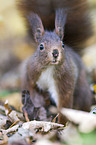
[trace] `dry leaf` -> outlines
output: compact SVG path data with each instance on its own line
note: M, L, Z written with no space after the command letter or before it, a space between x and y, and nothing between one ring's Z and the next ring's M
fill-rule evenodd
M86 112L72 109L67 109L63 108L61 111L61 112L69 121L75 123L73 124L78 124L79 126L80 131L86 133L90 132L95 129L96 129L96 115Z
M29 122L23 123L22 128L27 129L32 129L30 128L35 129L37 129L42 128L42 132L47 132L53 129L53 130L56 129L60 130L59 129L61 130L64 129L64 125L56 123L49 122L41 121L31 121Z
M7 118L6 116L0 114L0 129L3 128L4 125L6 124Z
M61 144L54 142L56 143L52 143L51 141L43 139L42 139L38 141L37 141L35 145L59 145Z

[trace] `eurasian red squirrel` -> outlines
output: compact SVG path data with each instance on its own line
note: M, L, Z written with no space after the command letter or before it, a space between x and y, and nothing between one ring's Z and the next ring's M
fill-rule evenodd
M37 47L35 53L26 61L26 65L22 79L22 89L28 89L30 92L33 103L34 103L35 97L40 96L40 98L48 96L49 98L53 99L59 111L62 107L63 107L80 109L85 111L89 111L91 106L92 101L92 97L88 83L86 79L85 67L84 66L78 54L75 53L67 44L71 45L72 43L73 48L76 48L74 44L77 42L76 46L81 43L87 38L90 33L89 32L85 34L85 26L86 25L86 31L90 28L90 27L89 23L88 25L85 24L86 19L85 15L86 7L83 6L85 5L78 5L82 3L82 0L78 1L74 0L72 2L68 2L64 0L65 4L64 5L63 0L62 1L62 3L57 0L57 5L54 0L51 0L52 3L51 8L52 10L54 7L55 13L55 21L53 18L53 11L49 10L49 1L41 1L42 7L38 6L38 1L34 0L24 1L21 2L25 2L22 7L25 12L28 25L31 28L34 39L37 44ZM74 9L72 9L72 13L74 13L73 17L71 19L71 13L68 14L68 7L74 7ZM49 29L53 29L53 19L55 23L55 29L54 31L44 30L44 27ZM62 119L62 116L60 116L58 121L65 123L66 121ZM42 5L46 3L47 8ZM78 12L79 9L83 11ZM76 11L76 5L78 6ZM77 43L79 41L76 41L80 39L79 43ZM41 103L41 105L46 105L42 103ZM42 6L44 9L44 13L43 11ZM41 102L38 99L39 103ZM40 13L40 15L36 15ZM75 18L76 16L76 20L75 22ZM76 35L79 34L79 36ZM40 92L42 91L43 93ZM43 25L44 22L44 26Z

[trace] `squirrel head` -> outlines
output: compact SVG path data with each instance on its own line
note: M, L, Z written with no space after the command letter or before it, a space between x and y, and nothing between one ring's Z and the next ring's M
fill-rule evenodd
M64 28L66 21L66 14L64 10L62 9L58 9L57 11L56 9L55 24L55 30L52 32L44 30L44 28L42 22L40 18L37 14L33 13L32 13L28 16L27 17L27 18L32 29L33 34L35 41L38 45L37 51L39 54L40 59L44 61L46 61L50 64L60 64L61 61L62 63L62 57L64 60L64 45L62 41L64 36Z

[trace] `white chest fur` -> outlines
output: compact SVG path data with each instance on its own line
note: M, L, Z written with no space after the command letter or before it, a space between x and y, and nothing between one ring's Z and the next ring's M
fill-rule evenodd
M40 89L45 90L47 90L50 94L53 100L55 101L56 105L58 105L58 95L55 81L53 77L54 71L54 66L52 66L48 68L43 72L42 72L40 77L39 78L38 82L37 80L37 85Z

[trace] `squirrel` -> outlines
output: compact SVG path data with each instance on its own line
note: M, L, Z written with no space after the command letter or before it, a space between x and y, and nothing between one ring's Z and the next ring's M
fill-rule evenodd
M85 68L81 59L77 53L73 50L68 45L64 44L63 40L65 33L64 29L65 29L66 22L67 18L67 12L65 9L61 8L60 9L56 9L55 20L55 30L53 31L44 30L44 27L41 19L37 14L33 12L26 16L33 33L34 39L37 44L37 48L33 55L28 58L26 62L24 73L22 77L22 89L28 89L30 92L31 98L34 105L35 100L37 96L40 96L40 98L48 96L50 98L54 101L58 109L58 111L63 107L70 108L74 108L86 111L89 111L92 103L92 97L89 86L87 81L86 76ZM60 114L59 118L59 122L62 123L66 123L66 119L63 118L61 114ZM38 104L40 104L44 105L41 100L38 100Z

